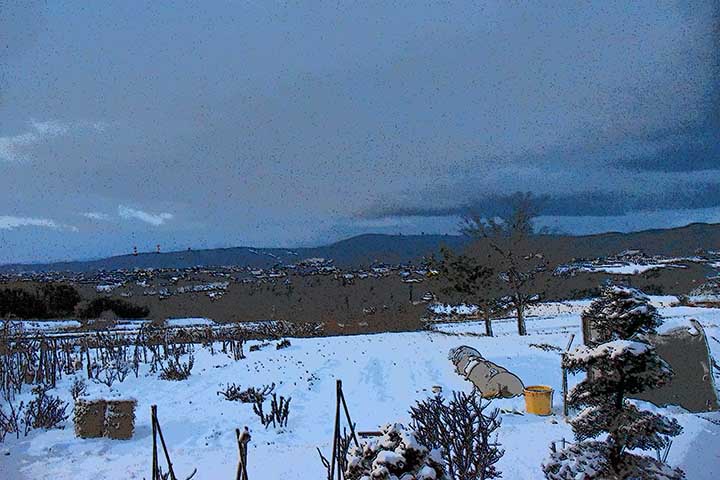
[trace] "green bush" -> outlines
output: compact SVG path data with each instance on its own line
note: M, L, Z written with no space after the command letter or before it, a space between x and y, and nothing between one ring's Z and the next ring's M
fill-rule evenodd
M11 315L24 319L37 318L53 318L66 317L72 315L75 307L81 299L77 290L73 286L58 284L45 284L31 291L25 289L9 287L0 289L0 317Z
M125 300L105 297L100 297L89 302L85 307L80 310L79 315L82 318L98 318L104 311L111 311L120 318L143 318L147 317L149 313L149 309L143 306L139 306Z

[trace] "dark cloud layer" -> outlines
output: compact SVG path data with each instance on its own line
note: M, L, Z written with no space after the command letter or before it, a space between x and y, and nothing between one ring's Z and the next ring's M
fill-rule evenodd
M568 231L593 229L583 219L603 216L596 228L611 228L614 215L626 230L648 225L632 221L634 212L666 211L675 218L720 220L720 99L718 2L638 2L612 1L584 4L545 2L367 2L302 2L298 4L215 2L138 3L134 2L49 2L2 3L0 16L0 176L0 261L97 256L128 251L137 243L141 248L179 248L244 244L269 245L319 244L359 232L452 232L460 214L470 207L490 214L505 208L508 194L527 190L544 199L546 214L568 219Z
M649 194L635 193L618 194L610 193L588 192L570 195L557 194L553 195L537 195L533 199L541 215L566 217L579 216L592 216L596 217L621 216L629 213L647 210L675 210L680 205L685 209L706 209L720 206L720 185L714 184L689 185L687 189L677 192L657 192ZM364 212L360 217L371 219L394 217L461 217L473 214L479 214L485 216L503 216L508 214L513 203L514 195L492 195L446 207L413 207L388 205Z
M702 127L691 133L671 134L655 139L649 138L640 143L628 141L600 147L588 145L582 148L559 148L510 160L506 166L496 169L494 175L483 171L479 173L471 167L463 169L463 174L418 191L405 191L398 199L386 198L357 213L362 218L463 216L471 212L489 216L507 214L515 192L535 193L535 201L545 216L617 216L646 210L704 209L720 207L720 134L720 130Z

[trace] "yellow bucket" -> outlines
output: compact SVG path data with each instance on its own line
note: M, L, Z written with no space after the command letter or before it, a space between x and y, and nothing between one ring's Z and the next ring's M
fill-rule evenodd
M533 386L524 387L524 394L526 406L526 411L531 414L540 415L550 415L552 412L552 402L553 390L551 387L542 385L537 385Z

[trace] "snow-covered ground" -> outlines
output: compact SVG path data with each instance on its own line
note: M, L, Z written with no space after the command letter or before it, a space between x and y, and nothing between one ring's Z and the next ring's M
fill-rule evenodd
M602 262L598 260L590 262L561 265L556 269L556 273L566 273L574 271L591 272L595 273L600 272L619 275L637 275L651 270L655 270L667 268L678 268L683 269L688 268L687 263L703 263L712 267L715 265L705 259L695 257L688 257L684 258L657 258L651 261L622 261L624 260Z
M685 268L684 266L670 265L664 263L650 264L641 264L631 263L627 264L621 263L610 263L610 264L586 266L577 269L581 271L596 272L604 272L614 274L639 274L650 270L668 267Z
M250 479L257 480L324 478L324 470L315 448L330 454L333 429L335 380L342 379L350 412L359 430L377 430L378 425L393 421L408 422L408 407L431 394L433 385L441 386L445 395L458 388L469 392L471 385L458 376L447 357L449 349L467 343L488 358L520 376L526 385L545 384L555 388L553 417L504 413L499 439L506 451L499 465L505 479L541 479L540 465L552 440L572 439L572 431L561 415L561 374L559 353L529 346L544 343L564 348L572 332L580 339L580 312L587 302L537 305L528 320L528 337L517 337L513 318L494 321L495 339L473 335L484 331L483 322L437 324L438 331L301 339L291 339L291 347L277 351L273 344L253 353L246 347L247 359L236 361L223 354L197 348L192 376L184 382L165 381L141 371L139 379L132 376L109 392L105 385L88 384L92 396L106 393L138 399L136 430L132 440L76 439L69 419L64 430L35 431L25 438L7 438L0 451L0 479L133 479L150 478L151 444L150 404L158 404L158 414L178 478L184 478L196 467L198 479L233 478L238 458L233 429L248 425L253 436L248 453ZM661 409L679 420L685 432L675 439L667 461L684 469L691 480L720 479L720 413L690 414L678 408ZM245 387L276 383L278 394L292 397L288 429L282 432L262 428L250 405L223 400L216 392L226 384L235 382ZM720 337L720 310L684 307L662 307L659 312L676 324L690 318L697 318L710 336ZM493 401L496 408L524 411L523 398ZM72 377L65 377L54 393L69 401ZM709 339L716 358L720 358L720 343Z
M42 332L44 333L59 332L67 330L74 329L81 327L81 323L76 320L24 320L16 322L21 328L21 329L27 332Z
M451 315L466 316L478 314L478 307L475 305L469 305L465 304L453 305L439 303L436 303L429 305L428 310L437 315Z
M165 321L165 327L190 327L209 326L213 326L218 325L210 319L206 318L170 318Z

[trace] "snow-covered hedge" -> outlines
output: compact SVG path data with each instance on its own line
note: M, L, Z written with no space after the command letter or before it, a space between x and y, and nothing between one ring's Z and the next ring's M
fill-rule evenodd
M347 468L345 474L346 480L446 480L443 463L439 450L430 450L419 444L413 431L407 429L401 424L386 424L381 430L383 436L365 443L358 447L351 448L347 456Z
M550 457L543 465L547 478L555 480L618 480L622 479L637 480L678 480L684 478L680 471L650 457L646 456L625 453L622 470L618 472L614 470L609 459L611 455L610 448L606 442L590 441L573 444L563 450L552 453Z

